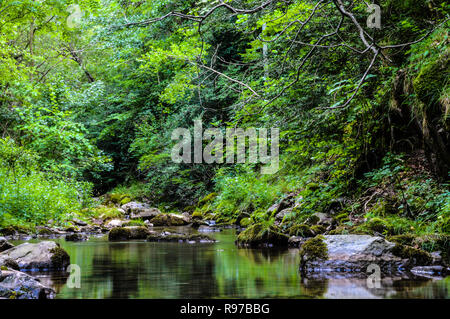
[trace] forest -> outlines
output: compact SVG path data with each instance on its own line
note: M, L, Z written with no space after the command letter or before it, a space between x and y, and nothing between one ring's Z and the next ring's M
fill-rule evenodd
M165 213L186 213L199 220L214 220L217 225L234 225L248 229L239 236L244 243L278 234L309 237L321 234L369 234L414 239L415 246L428 251L450 251L450 145L449 26L450 2L441 0L377 0L373 2L355 0L147 0L0 0L0 233L37 233L48 226L64 229L77 226L74 220L112 219L122 216L119 206L132 202L146 203ZM201 121L204 128L225 133L227 128L279 129L279 169L272 174L261 174L261 163L195 162L174 162L170 154L176 142L171 137L175 129L184 128L194 133L194 121ZM312 218L323 218L322 214L333 216L331 226L313 225ZM144 220L136 219L133 225L144 225Z

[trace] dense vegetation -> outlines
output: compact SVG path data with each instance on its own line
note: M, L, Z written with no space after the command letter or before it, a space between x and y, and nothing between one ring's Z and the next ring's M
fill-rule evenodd
M95 205L91 198L108 192L150 202L166 211L175 210L185 211L221 222L272 225L276 216L267 209L290 194L295 196L295 208L285 218L286 228L302 224L314 213L335 211L338 224L335 233L357 232L396 235L414 233L423 236L449 234L450 208L449 170L450 166L449 10L450 3L439 0L381 0L381 29L370 29L365 24L369 15L365 1L284 0L280 1L238 0L225 1L123 0L0 0L0 227L19 226L31 228L50 220L65 225L74 217L92 213ZM259 164L177 164L171 160L172 132L177 127L193 128L196 119L202 119L204 128L280 128L280 169L275 175L261 175Z

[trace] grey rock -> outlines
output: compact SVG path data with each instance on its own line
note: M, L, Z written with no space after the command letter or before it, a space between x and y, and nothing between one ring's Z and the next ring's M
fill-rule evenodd
M405 261L391 253L396 244L391 243L380 237L365 235L325 235L324 242L327 247L328 253L328 259L309 258L306 254L302 259L300 267L303 273L326 272L337 272L341 271L348 272L366 272L369 265L373 264L379 267L382 272L387 273L396 273L404 264Z
M55 296L55 291L41 284L38 279L34 278L31 276L22 272L14 270L4 270L0 272L0 298L25 299L53 299Z
M130 217L131 219L135 219L150 220L160 214L161 214L161 211L159 209L155 208L149 208L147 209L143 209L139 211L131 212Z
M275 220L277 223L281 223L286 215L290 214L291 213L293 209L291 208L285 208L287 209L283 209L283 210L276 214L275 219Z
M152 242L168 242L189 243L215 243L216 240L206 235L198 234L189 235L187 234L178 234L166 232L159 233L161 234L156 233L152 233L147 237L147 241Z
M198 227L198 232L205 232L203 233L212 232L218 232L223 231L220 228L208 226L202 225Z
M85 226L89 225L85 222L81 220L75 218L71 221L73 221L73 223L79 226Z
M111 230L108 235L108 239L111 241L135 240L145 239L148 237L147 236L151 234L147 227L141 226L129 226L125 227L116 227L112 229Z
M448 275L450 275L450 269L446 267L442 266L435 265L433 266L418 266L414 267L410 270L413 274L417 275L434 276L444 277Z
M191 223L192 221L192 219L191 215L187 212L183 212L181 216L182 216L182 217L185 221L187 223Z
M432 264L434 265L438 265L442 263L442 259L441 252L439 251L435 251L437 252L432 252L431 254L432 260Z
M5 259L11 259L17 262L21 270L40 270L61 269L65 269L70 263L70 258L66 252L56 243L52 241L44 241L35 244L29 243L25 243L9 249L1 253L0 254L0 264L2 264Z
M104 226L105 228L110 229L116 227L120 227L127 222L126 220L115 219L108 221Z
M328 226L332 224L333 220L332 217L327 214L319 212L317 212L312 215L315 216L319 219L318 220L317 224L320 225Z
M130 202L120 207L122 208L125 213L125 214L129 215L133 213L135 214L151 208L150 205L149 205L145 203L134 202Z

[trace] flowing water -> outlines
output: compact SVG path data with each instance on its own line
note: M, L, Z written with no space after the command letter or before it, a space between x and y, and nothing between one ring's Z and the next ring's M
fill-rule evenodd
M421 279L382 278L381 288L369 288L366 279L331 278L327 279L302 279L298 271L299 257L297 249L282 250L274 249L241 249L234 246L235 230L230 229L210 234L220 242L213 244L153 243L142 241L116 242L108 242L106 236L98 238L92 237L87 242L67 242L62 239L56 239L71 257L71 263L79 266L81 271L80 288L72 288L68 284L68 274L59 272L51 273L37 273L31 274L39 277L42 283L53 287L57 293L57 298L450 298L450 277L441 280Z

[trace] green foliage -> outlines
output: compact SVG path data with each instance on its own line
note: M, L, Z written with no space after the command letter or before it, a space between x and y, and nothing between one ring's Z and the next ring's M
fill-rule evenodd
M39 171L35 160L37 155L15 144L12 139L0 139L0 225L16 224L20 224L21 222L38 224L43 223L50 219L63 222L74 212L80 210L83 206L88 204L88 199L90 195L90 185L86 183L74 181L66 177L60 176L54 173L46 173Z

